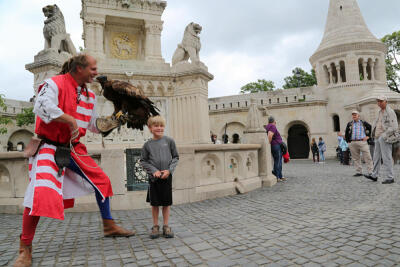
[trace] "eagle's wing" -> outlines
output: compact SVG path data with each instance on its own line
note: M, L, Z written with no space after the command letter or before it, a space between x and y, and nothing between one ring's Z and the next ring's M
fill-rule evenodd
M114 80L110 82L112 83L111 84L112 88L117 92L122 95L126 95L136 97L143 98L145 97L144 93L141 89L136 87L129 83L124 81Z

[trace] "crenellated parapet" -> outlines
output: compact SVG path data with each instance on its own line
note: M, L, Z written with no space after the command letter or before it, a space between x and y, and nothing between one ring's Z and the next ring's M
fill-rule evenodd
M265 107L270 109L295 106L300 106L316 104L326 103L326 96L323 95L318 87L301 87L303 88L282 89L271 91L262 92L247 94L243 94L212 98L208 98L209 109L209 113L230 112L238 112L249 109L251 103L251 99L254 99L259 107Z

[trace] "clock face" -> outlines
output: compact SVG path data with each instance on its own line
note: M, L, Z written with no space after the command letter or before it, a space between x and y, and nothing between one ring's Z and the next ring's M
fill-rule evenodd
M137 57L137 40L136 35L130 33L114 32L111 35L110 48L111 46L111 55L115 58L125 60L136 59Z

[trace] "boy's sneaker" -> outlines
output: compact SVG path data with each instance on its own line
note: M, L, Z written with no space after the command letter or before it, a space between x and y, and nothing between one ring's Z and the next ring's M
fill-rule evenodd
M160 234L159 227L158 225L154 225L152 228L152 232L150 234L150 238L153 239L159 238Z
M164 225L163 228L163 236L166 238L173 238L174 236L174 234L171 229L168 225Z

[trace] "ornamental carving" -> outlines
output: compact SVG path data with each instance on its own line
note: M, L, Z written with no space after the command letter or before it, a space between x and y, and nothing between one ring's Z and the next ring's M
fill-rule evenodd
M111 45L110 43L111 51L111 55L116 58L124 60L135 59L137 58L137 40L136 35L128 33L112 33L111 38Z

